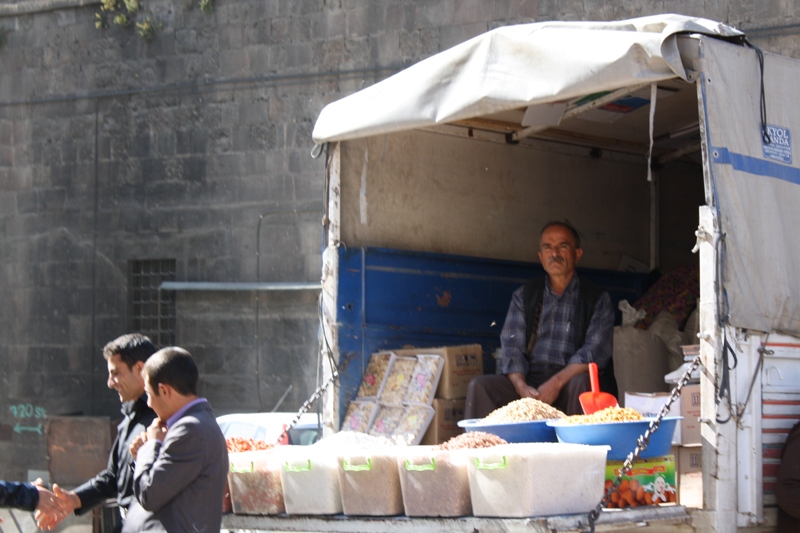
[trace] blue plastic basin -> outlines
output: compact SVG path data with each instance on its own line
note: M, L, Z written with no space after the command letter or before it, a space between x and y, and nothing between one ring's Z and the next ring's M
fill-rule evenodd
M556 432L554 428L547 425L547 421L511 422L500 423L483 419L466 419L458 422L458 426L463 428L467 431L480 431L496 435L511 443L540 442L558 442Z
M625 460L630 453L636 448L638 439L648 428L653 418L647 418L640 421L633 421L593 424L570 424L558 419L546 421L548 425L554 429L559 442L595 445L608 445L612 448L608 453L607 460ZM641 452L639 457L646 458L669 455L676 423L684 417L666 417L661 420L658 430L650 436L647 449Z

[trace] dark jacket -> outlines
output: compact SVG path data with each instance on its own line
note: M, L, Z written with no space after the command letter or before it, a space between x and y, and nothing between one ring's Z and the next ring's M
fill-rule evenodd
M5 481L0 480L0 507L11 507L28 511L34 511L39 501L39 497L38 490L30 483L24 483Z
M599 299L606 291L601 287L581 277L578 306L576 310L576 327L572 329L576 348L584 345L587 330ZM537 308L541 311L546 276L527 281L523 288L523 305L525 310L526 328L526 347L531 337L538 326ZM605 366L599 369L600 389L618 397L618 385L615 378L612 357Z
M124 533L133 533L146 530L157 530L169 533L208 533L220 531L222 517L222 503L228 471L228 459L226 442L208 401L191 406L167 431L164 441L147 440L138 451L135 472L134 485L136 497L129 510L122 531Z
M133 485L133 460L128 448L132 440L147 428L157 416L155 412L147 406L146 395L142 395L138 400L122 404L123 419L117 427L117 434L110 453L107 468L99 473L93 478L79 486L75 491L81 501L82 507L76 510L76 514L82 514L112 498L116 499L121 508L127 509L130 505L134 498Z
M795 533L800 532L800 423L796 423L789 434L783 450L780 468L778 474L776 488L776 498L778 506L778 522L777 533Z

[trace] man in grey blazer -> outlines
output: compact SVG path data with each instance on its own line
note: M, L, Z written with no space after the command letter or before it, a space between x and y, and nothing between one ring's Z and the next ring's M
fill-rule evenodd
M172 533L193 532L220 532L223 496L228 469L228 460L226 443L208 401L197 396L198 371L191 355L183 348L169 347L159 351L149 358L143 368L148 404L159 417L131 444L130 451L135 459L134 478L134 491L137 501L132 504L124 524L123 533L147 530L160 530Z

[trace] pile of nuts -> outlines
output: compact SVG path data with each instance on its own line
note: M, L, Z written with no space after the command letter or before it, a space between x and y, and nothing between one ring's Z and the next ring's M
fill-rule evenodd
M521 422L536 421L560 418L565 417L564 413L548 404L531 398L523 398L512 402L503 407L496 409L483 419L487 421L504 422Z
M564 422L571 424L589 424L610 423L634 421L639 421L644 419L639 412L632 408L614 407L609 407L588 415L576 415L565 417Z
M470 431L452 438L445 442L439 445L439 449L446 450L469 449L486 448L509 443L497 435L479 431Z

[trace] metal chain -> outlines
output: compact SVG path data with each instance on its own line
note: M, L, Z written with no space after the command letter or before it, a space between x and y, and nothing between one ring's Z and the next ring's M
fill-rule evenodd
M595 533L595 524L601 513L602 509L606 507L611 498L612 494L618 490L619 485L624 477L630 472L633 467L633 462L639 457L640 453L646 450L649 445L649 441L652 434L658 431L661 420L668 415L671 405L679 398L681 389L691 380L691 376L694 371L700 364L700 356L698 355L693 360L691 364L672 391L667 401L655 418L651 422L647 430L637 440L637 447L627 456L619 473L611 485L607 488L603 497L596 507L588 515L588 519L591 533Z
M305 401L298 411L295 417L285 428L278 438L276 444L280 443L288 434L289 430L293 428L298 423L302 416L302 415L306 413L314 403L324 392L330 384L334 382L339 375L338 371L334 370L332 375L326 382L316 389L309 399Z
M309 410L316 400L318 400L324 392L339 376L339 368L334 364L332 351L323 325L321 335L327 357L331 367L332 376L326 382L317 388L310 398L305 401L298 411L295 417L279 436L276 443L280 443L288 434L288 433L299 421L302 416ZM323 309L323 295L320 294L318 302L318 309L320 324L324 324Z

